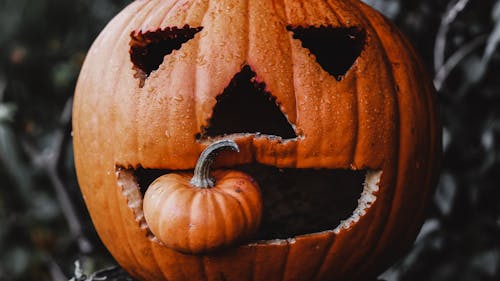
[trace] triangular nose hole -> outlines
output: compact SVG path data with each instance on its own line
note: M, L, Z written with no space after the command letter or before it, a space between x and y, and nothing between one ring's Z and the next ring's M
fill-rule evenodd
M197 136L199 138L206 138L215 137L233 134L255 134L266 135L270 137L279 137L283 139L293 139L297 137L292 126L285 116L276 102L276 98L266 91L264 83L260 83L256 81L256 75L249 66L244 66L240 72L234 76L227 88L217 98L217 102L210 120L207 127L202 128L202 133Z

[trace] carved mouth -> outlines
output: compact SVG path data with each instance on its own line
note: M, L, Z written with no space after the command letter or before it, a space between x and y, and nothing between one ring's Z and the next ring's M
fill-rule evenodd
M258 232L250 243L273 243L303 235L308 235L325 231L331 231L339 233L358 221L375 201L382 171L361 170L357 171L338 169L327 170L301 169L281 169L256 163L231 167L231 169L240 170L252 176L260 184L264 206L262 222ZM162 175L177 171L137 168L139 169L116 167L116 174L118 183L128 201L128 205L134 213L137 220L141 227L146 230L150 238L156 240L154 236L150 231L143 214L142 205L144 194L151 182Z

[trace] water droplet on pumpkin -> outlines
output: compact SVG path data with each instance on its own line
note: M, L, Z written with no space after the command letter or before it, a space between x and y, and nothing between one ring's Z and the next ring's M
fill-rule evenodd
M165 136L168 138L172 137L171 136L170 132L167 130L165 132Z
M201 56L197 58L197 64L200 66L202 66L206 64L207 62L204 56Z
M182 102L183 101L183 97L179 95L177 96L176 97L175 95L174 100L178 102Z

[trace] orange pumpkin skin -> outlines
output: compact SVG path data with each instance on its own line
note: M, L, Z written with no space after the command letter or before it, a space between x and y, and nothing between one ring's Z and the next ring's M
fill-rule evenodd
M199 188L192 186L189 181L193 175L189 173L179 174L168 174L160 177L151 184L144 197L143 209L146 220L153 234L168 247L183 253L198 254L212 252L245 240L251 237L256 231L260 223L262 212L262 202L258 185L250 176L238 171L226 171L218 170L213 173L216 185L210 188Z
M373 9L356 0L277 1L273 0L238 1L234 0L186 1L151 0L133 2L106 27L90 49L80 75L75 94L73 121L75 162L80 186L94 224L103 242L120 264L134 277L144 280L364 280L377 275L404 253L414 240L423 220L426 208L437 180L441 154L440 129L433 87L412 47L398 30ZM181 254L151 239L135 205L122 193L129 192L139 198L138 192L124 187L122 179L125 174L116 166L170 169L193 169L199 154L207 145L194 137L207 122L219 95L243 65L250 65L273 95L300 137L295 141L283 142L250 136L235 139L242 153L224 156L219 163L226 166L254 162L285 168L371 169L383 171L376 200L359 221L338 232L327 231L269 243L255 243L229 248L220 253L197 256ZM366 44L361 55L340 82L323 70L286 28L290 26L313 26L362 27L366 32ZM130 32L154 30L171 26L181 27L185 25L204 28L179 49L166 56L162 64L140 87L129 54Z

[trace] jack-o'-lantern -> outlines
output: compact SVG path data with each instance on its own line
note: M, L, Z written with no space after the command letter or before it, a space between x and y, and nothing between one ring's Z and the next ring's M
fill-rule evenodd
M357 0L249 0L139 0L133 2L109 23L96 40L88 53L77 84L73 120L75 161L80 186L92 219L101 239L118 262L135 278L146 280L365 280L379 274L411 245L420 227L437 178L440 155L440 132L433 87L412 47L395 27L374 10ZM245 184L258 183L262 204L261 218L256 215L249 224L258 228L248 232L245 223L231 242L190 252L188 240L180 251L166 241L186 232L159 231L170 224L157 216L157 209L180 197L174 194L158 203L154 196L147 210L155 227L151 228L144 215L144 194L172 185L164 175L192 173L199 156L206 147L220 140L230 140L237 144L240 152L221 152L212 169L214 175L226 169L238 171ZM226 210L222 218L208 220L203 229L208 233L211 227L224 227L229 232L237 230L235 224L226 222L231 210L242 211L235 207ZM204 216L197 203L191 200L188 208L180 208L192 216ZM175 223L188 230L183 219Z

